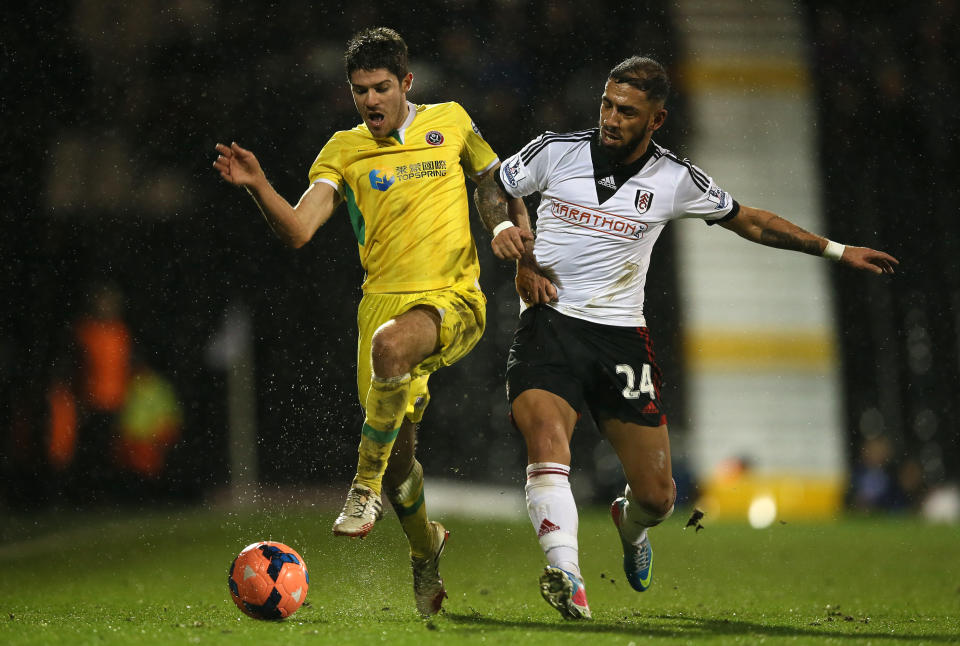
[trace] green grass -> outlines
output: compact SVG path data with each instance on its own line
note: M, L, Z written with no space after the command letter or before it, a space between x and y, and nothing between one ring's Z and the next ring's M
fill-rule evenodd
M604 509L583 512L579 538L593 622L566 622L539 597L536 582L543 558L527 521L476 521L454 516L442 518L452 532L442 569L450 595L443 615L427 622L416 618L405 544L395 519L388 516L364 542L332 538L329 530L334 514L287 508L269 514L199 510L84 516L4 519L0 531L0 644L344 644L523 644L754 644L758 643L835 644L960 644L960 532L956 527L930 526L909 518L861 518L822 524L781 523L760 531L735 523L706 523L704 531L682 530L685 519L679 513L653 533L656 581L650 591L638 595L622 580L619 543ZM304 556L312 576L308 605L284 622L259 622L242 616L229 599L225 572L235 554L249 542L268 538L289 543Z

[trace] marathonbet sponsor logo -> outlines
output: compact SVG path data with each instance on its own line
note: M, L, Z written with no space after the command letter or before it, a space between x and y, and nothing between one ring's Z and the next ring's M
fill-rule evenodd
M639 240L648 227L646 223L635 221L621 216L560 201L554 201L551 210L551 214L561 220L570 224L617 237L627 239Z

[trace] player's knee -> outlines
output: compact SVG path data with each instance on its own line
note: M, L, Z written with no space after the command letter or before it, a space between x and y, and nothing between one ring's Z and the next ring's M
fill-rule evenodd
M676 497L676 489L672 478L655 483L640 490L631 487L630 494L631 499L653 517L664 518L672 511Z
M385 378L397 376L409 371L409 367L406 363L404 355L404 348L398 336L388 327L380 327L371 339L371 354L374 376Z

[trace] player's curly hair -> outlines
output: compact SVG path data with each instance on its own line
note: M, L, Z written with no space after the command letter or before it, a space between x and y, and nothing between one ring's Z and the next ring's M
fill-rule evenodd
M401 80L408 74L408 47L400 35L392 29L384 27L377 27L364 30L357 33L348 42L344 56L346 71L348 80L353 71L360 69L365 70L372 70L384 68Z
M649 100L665 102L670 92L670 82L665 68L658 62L649 57L633 56L626 59L614 67L608 75L608 80L612 80L618 83L626 83L644 92Z

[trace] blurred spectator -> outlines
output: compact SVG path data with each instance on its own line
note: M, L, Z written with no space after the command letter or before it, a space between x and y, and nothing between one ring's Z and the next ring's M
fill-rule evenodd
M69 378L54 367L52 380L47 392L47 421L46 450L48 463L55 473L64 473L72 464L76 454L78 423L78 405Z
M168 450L176 443L180 436L182 424L182 410L173 387L169 381L143 363L139 363L127 390L127 396L119 416L118 431L114 446L117 463L124 469L142 478L156 480L163 474Z
M852 478L852 507L863 510L894 510L907 508L907 497L901 486L896 466L893 459L893 447L889 438L881 433L865 438L860 451L860 462L855 467Z
M117 288L109 284L103 284L94 288L90 294L91 301L89 311L76 325L76 334L82 362L79 388L82 402L89 414L115 414L123 404L130 378L130 365L132 345L131 334L122 317L122 296Z
M78 494L86 487L94 501L104 496L115 480L116 472L111 449L117 435L118 416L126 399L131 377L131 357L133 345L130 331L122 316L122 295L117 287L107 282L95 286L87 292L90 299L88 312L77 321L74 327L77 347L79 370L76 382L76 393L80 408L80 423L74 469L76 484L82 487L72 487L72 493Z

